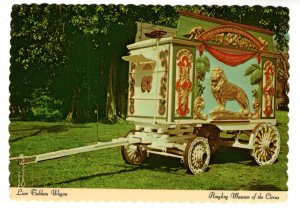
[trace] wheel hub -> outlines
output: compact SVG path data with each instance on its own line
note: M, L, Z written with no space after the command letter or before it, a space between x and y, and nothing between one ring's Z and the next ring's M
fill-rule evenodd
M264 149L267 150L265 149L269 149L270 141L269 137L265 135L262 140L262 144Z

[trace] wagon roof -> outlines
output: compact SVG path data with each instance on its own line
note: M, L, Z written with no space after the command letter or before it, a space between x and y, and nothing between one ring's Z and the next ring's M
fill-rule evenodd
M184 11L179 11L180 17L178 21L176 38L185 38L186 40L186 35L190 33L193 28L201 27L202 28L207 31L210 30L224 26L231 26L237 28L239 28L249 33L254 37L257 39L263 39L267 44L267 49L272 52L274 51L273 36L275 33L272 31L265 29L257 27L247 25L234 22L221 19L214 18L198 14Z

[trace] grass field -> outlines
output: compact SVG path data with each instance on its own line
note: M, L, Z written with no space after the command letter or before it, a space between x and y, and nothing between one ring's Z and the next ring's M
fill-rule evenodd
M226 147L222 147L212 156L208 170L204 173L197 175L191 175L186 173L178 159L152 155L140 166L124 164L119 148L114 148L92 152L26 165L25 172L26 187L49 187L72 188L111 188L134 189L186 189L209 190L264 190L287 191L287 177L288 132L288 113L279 111L277 115L278 127L281 137L281 151L277 162L269 166L258 166L247 150ZM27 155L32 155L92 144L97 141L97 127L95 123L79 124L64 123L26 122L13 121L10 125L10 156ZM99 124L99 141L106 141L124 136L134 126L124 121L114 125ZM9 164L11 188L17 186L20 167L15 161Z

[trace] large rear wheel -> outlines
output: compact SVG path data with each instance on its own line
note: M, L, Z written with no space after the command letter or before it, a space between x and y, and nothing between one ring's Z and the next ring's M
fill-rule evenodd
M257 127L253 130L254 132L254 143L253 141L254 146L253 151L252 153L256 162L260 165L269 165L274 163L278 157L279 156L280 148L280 136L278 131L276 127L268 123L261 123L256 126Z

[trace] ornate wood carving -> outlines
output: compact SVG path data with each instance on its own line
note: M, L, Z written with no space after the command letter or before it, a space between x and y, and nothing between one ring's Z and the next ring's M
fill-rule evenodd
M268 44L264 39L260 37L256 38L251 34L241 28L234 26L229 25L227 26L221 26L213 28L209 30L205 30L200 26L192 28L189 34L183 35L186 37L204 42L209 42L220 45L253 50L267 50Z
M141 82L141 89L143 93L147 91L149 93L151 91L152 87L152 81L153 77L151 76L147 76L143 77L143 78Z
M205 116L202 112L202 110L203 110L205 106L205 102L203 98L198 96L194 101L193 110L194 115L194 119L195 119L207 120L208 118L206 114Z
M266 61L263 66L264 79L263 84L263 111L264 115L268 117L273 115L274 111L273 106L274 97L275 93L275 66L272 61Z
M254 90L253 89L252 94L254 98L253 103L252 102L254 112L252 113L251 114L251 119L256 119L260 117L261 109L261 89L259 88L258 90Z
M166 103L167 91L168 73L168 61L169 51L167 50L163 50L159 52L159 57L161 61L161 65L164 69L164 74L160 81L160 91L159 95L161 96L161 99L159 99L159 105L158 112L160 115L164 115L166 110Z
M179 68L179 77L176 82L176 87L178 99L178 105L176 111L180 116L184 116L188 114L190 112L189 105L189 97L191 93L190 93L192 89L192 83L190 79L191 65L192 67L193 59L193 55L191 51L187 49L182 49L178 51L176 59L176 63Z
M252 26L238 23L222 19L206 16L199 14L194 13L185 11L179 11L179 14L188 17L190 17L206 21L216 23L222 25L231 25L239 27L245 30L249 30L259 32L265 34L271 35L271 36L275 34L274 32L266 29Z
M134 114L135 110L134 105L134 98L133 98L135 94L135 81L133 77L133 74L135 70L136 66L137 65L133 62L132 62L130 67L129 80L129 112L130 114Z
M266 50L267 48L267 44L262 38L258 39L249 33L238 27L232 26L220 26L204 32L201 36L200 40L205 41L210 41L227 46L232 46L245 49L262 50Z

